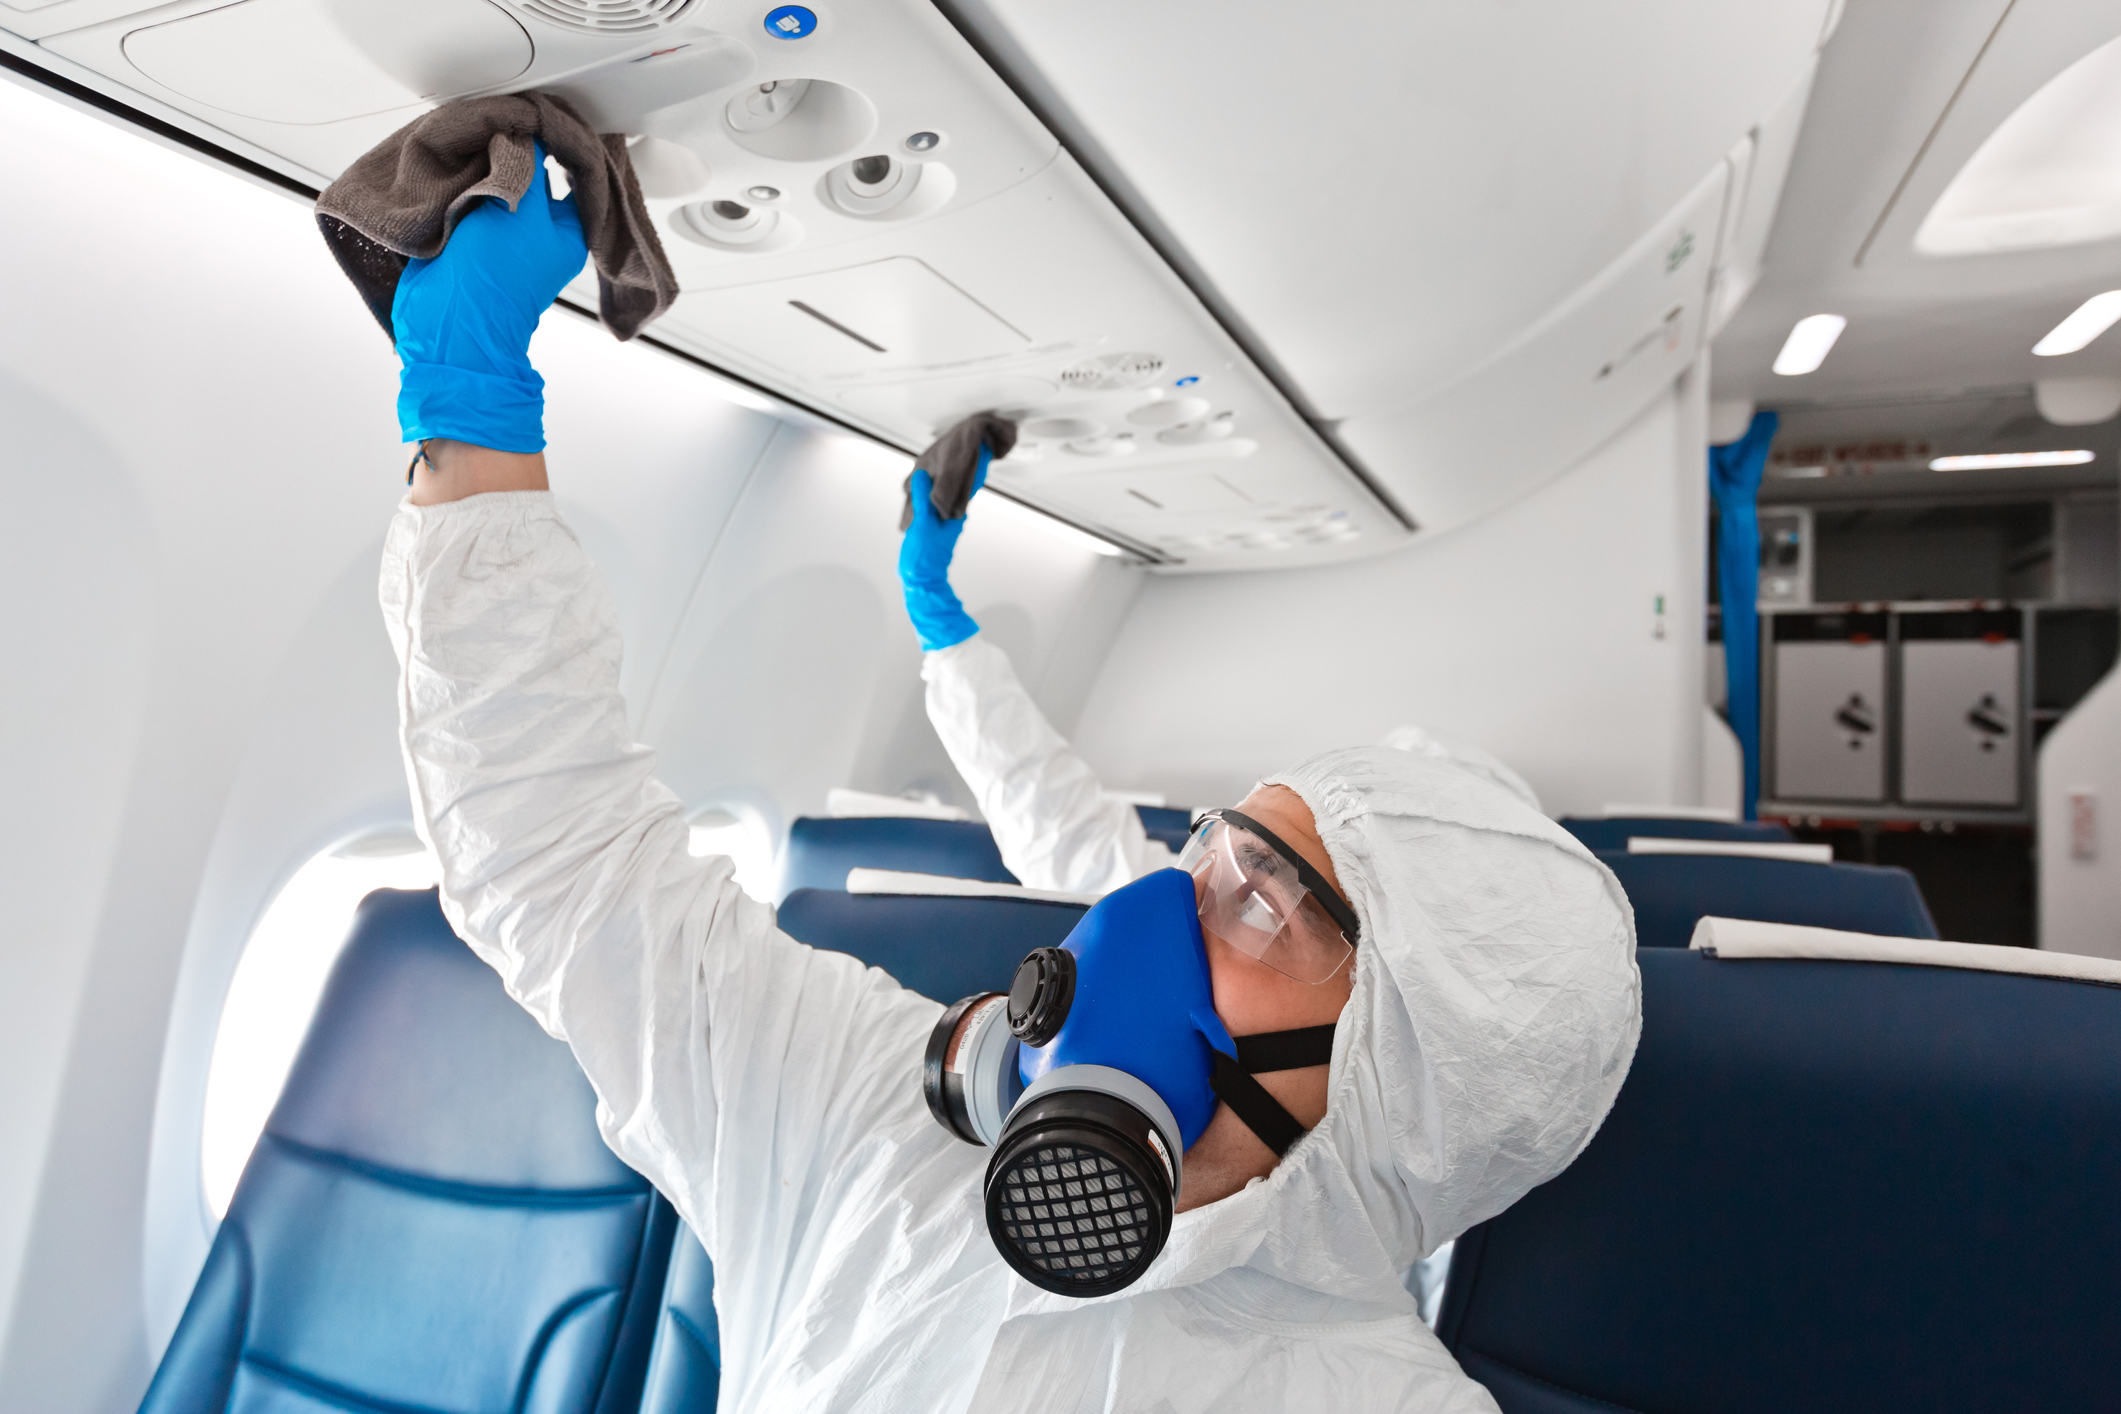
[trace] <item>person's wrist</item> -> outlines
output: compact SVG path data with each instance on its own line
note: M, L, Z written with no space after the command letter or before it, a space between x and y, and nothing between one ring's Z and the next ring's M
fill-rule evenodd
M450 439L434 438L423 444L424 455L416 460L408 501L415 505L441 504L492 492L550 490L544 453L515 453Z

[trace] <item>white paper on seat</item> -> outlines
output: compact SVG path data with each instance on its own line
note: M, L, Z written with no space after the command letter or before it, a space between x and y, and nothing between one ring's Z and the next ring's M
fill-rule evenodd
M853 894L902 895L1008 898L1087 905L1095 903L1100 896L1034 889L1019 885L920 873L857 867L849 870L845 890Z
M1698 922L1689 946L1720 959L1798 958L1819 960L1874 961L2042 976L2121 987L2121 960L2002 946L1880 936L1811 927L1705 916Z
M968 822L972 818L965 809L937 802L881 795L844 788L833 788L827 791L827 813L832 818L910 818Z
M1628 854L1707 855L1746 857L1826 864L1834 862L1831 845L1789 842L1712 841L1641 836L1631 836L1628 841Z

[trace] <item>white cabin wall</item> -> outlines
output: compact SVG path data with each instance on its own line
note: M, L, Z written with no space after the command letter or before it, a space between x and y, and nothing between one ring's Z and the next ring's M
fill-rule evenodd
M2121 959L2121 778L2121 670L2110 671L2043 742L2037 760L2039 946L2044 949ZM2091 818L2086 832L2073 820L2079 794L2088 795Z
M0 700L0 758L10 805L0 866L13 920L0 953L0 1409L57 1414L134 1408L211 1236L198 1178L198 1122L219 1003L251 925L296 866L337 839L410 818L395 737L394 665L373 600L380 537L403 488L391 348L326 254L306 207L29 90L0 82L0 187L39 195L39 220L0 222L0 471L13 539L0 567L11 680ZM731 405L698 370L554 314L532 350L548 379L550 452L561 505L609 579L629 643L624 690L688 803L740 779L775 822L820 805L829 785L964 790L906 715L918 702L918 649L896 600L896 512L905 456ZM966 602L1022 660L1033 689L1064 719L1081 697L1140 576L1030 513L998 502L977 509L963 549ZM798 702L812 731L800 753L740 729L774 725L779 702ZM738 605L745 652L719 653Z
M1249 576L1154 577L1146 586L1092 691L1077 741L1107 780L1165 791L1173 800L1202 806L1238 800L1257 778L1332 747L1373 742L1406 721L1493 751L1525 776L1554 815L1594 810L1611 801L1699 804L1705 529L1705 381L1693 375L1662 395L1600 449L1544 488L1491 516L1395 553L1350 565ZM1666 597L1662 638L1654 609Z

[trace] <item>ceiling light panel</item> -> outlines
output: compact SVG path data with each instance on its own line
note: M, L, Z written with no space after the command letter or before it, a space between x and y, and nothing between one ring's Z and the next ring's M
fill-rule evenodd
M2121 291L2108 291L2089 298L2032 347L2032 353L2045 357L2067 355L2084 349L2121 318Z
M1947 256L2054 248L2121 236L2121 38L2100 46L2046 83L1997 127L1953 178L1917 230L1913 246L1920 255Z
M1800 319L1792 328L1771 368L1774 373L1785 376L1800 376L1817 371L1847 325L1845 317L1824 312Z

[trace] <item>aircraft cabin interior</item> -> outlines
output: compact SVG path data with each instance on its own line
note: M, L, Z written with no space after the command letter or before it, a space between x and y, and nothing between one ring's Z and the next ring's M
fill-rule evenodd
M1509 1414L2121 1408L2121 815L2121 249L2121 5L2108 0L1434 0L1299 7L1248 0L0 0L0 433L6 681L0 712L0 1414L704 1414L724 1410L1500 1410Z

